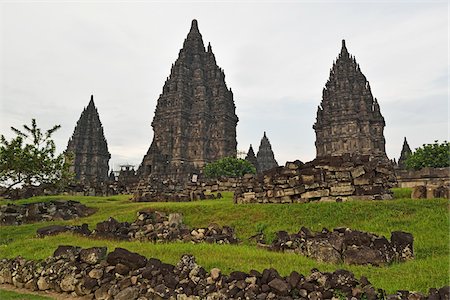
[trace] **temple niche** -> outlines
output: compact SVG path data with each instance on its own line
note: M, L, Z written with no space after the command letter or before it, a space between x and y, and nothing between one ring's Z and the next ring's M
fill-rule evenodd
M316 122L313 127L316 134L316 151L317 157L332 156L339 156L345 154L367 155L387 159L385 148L385 140L383 132L385 124L377 99L373 97L369 83L361 71L359 64L355 61L355 57L350 55L343 39L341 51L330 72L329 79L324 88L321 104L318 108Z
M72 159L72 165L70 169L75 175L75 180L84 185L93 186L108 181L109 161L111 156L108 150L108 146L104 134L102 126L97 109L94 103L92 94L90 101L87 107L83 110L74 130L73 134L68 143L66 154L70 154Z
M237 147L236 134L237 119L232 91L227 87L223 70L217 66L216 60L210 44L205 48L196 20L192 20L191 28L167 79L158 100L152 125L154 133L153 141L138 170L139 178L147 178L149 175L181 182L189 181L193 174L199 174L205 164L227 156L236 156Z

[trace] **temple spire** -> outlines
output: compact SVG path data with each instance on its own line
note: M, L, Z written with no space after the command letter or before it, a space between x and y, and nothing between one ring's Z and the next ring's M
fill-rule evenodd
M405 136L402 148L400 157L398 161L398 165L399 169L406 169L406 161L408 157L412 154L412 152Z
M189 179L192 174L199 174L205 164L227 156L236 156L237 151L236 130L237 119L232 91L228 89L223 72L217 65L210 44L206 53L197 21L193 20L190 29L177 58L170 70L170 75L167 79L158 100L152 124L154 132L153 141L138 171L144 183L151 176L161 178L169 178L179 180L183 182Z
M345 57L349 57L349 54L347 49L346 46L345 40L343 38L342 43L342 45L340 55Z
M73 154L73 164L71 169L75 174L75 179L85 185L93 187L98 184L107 180L108 176L109 167L108 163L110 158L107 142L104 135L103 129L98 112L95 106L92 94L88 106L83 110L74 130L72 137L69 140L66 152Z
M255 168L257 173L259 173L259 166L256 155L255 154L251 144L250 145L249 149L245 158L245 160L249 161Z
M385 151L385 141L383 133L385 122L380 110L379 102L372 95L369 82L363 74L355 58L348 53L345 40L342 40L342 47L337 59L334 63L322 94L322 100L318 109L316 121L313 127L316 133L316 148L318 157L327 156L337 156L345 154L360 154L387 158Z
M259 171L262 172L271 169L275 167L278 167L278 164L274 157L274 155L269 139L268 140L265 130L262 138L257 155L257 159L259 167Z

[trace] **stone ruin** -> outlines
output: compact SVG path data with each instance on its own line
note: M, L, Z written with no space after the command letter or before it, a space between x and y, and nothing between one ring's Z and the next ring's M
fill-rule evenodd
M245 158L245 160L249 162L255 167L256 171L256 173L260 173L260 169L257 158L254 152L252 145L250 143L250 146Z
M355 57L350 55L343 39L341 51L330 72L329 78L323 90L322 100L318 109L316 122L313 127L316 134L316 143L317 157L328 156L337 156L345 154L369 155L383 159L387 159L385 148L385 140L383 132L385 124L377 99L373 97L369 83L361 71Z
M242 184L235 190L235 203L241 204L248 203L304 203L312 201L344 201L350 199L379 200L392 198L391 188L395 182L395 178L392 165L389 161L374 159L370 156L360 156L344 155L340 156L321 157L305 164L299 161L286 163L285 167L279 167L258 176L248 174L243 177Z
M207 190L205 186L199 182L183 183L169 179L162 180L161 178L150 176L148 179L148 183L146 186L138 188L131 200L134 202L186 202L200 200L210 200L223 198L220 192L216 194L205 193Z
M133 223L125 222L119 222L112 217L105 221L98 223L93 231L89 230L88 225L84 224L80 226L66 225L52 225L37 229L37 237L43 237L68 232L96 238L133 241L150 242L170 242L177 241L199 243L203 242L221 244L234 244L238 243L234 230L228 226L220 226L216 224L211 224L205 228L197 228L191 229L183 223L182 214L174 213L167 215L165 213L156 211L149 212L145 211L137 212L137 218Z
M429 300L448 300L450 287L446 286L439 289L432 288L427 295L417 292L402 291L389 295L384 291L373 286L364 275L358 280L351 271L339 270L332 272L322 272L313 268L310 274L305 276L293 270L288 276L281 276L276 269L265 269L261 272L254 270L248 272L234 271L227 275L217 268L208 271L197 263L193 255L183 255L176 265L167 264L156 258L148 258L119 247L108 254L106 247L96 247L84 249L74 246L59 246L52 256L40 261L29 260L19 257L12 259L1 259L0 264L0 284L11 284L19 288L24 288L34 291L52 291L73 296L87 296L93 299L133 300L162 299L198 300L203 299L282 299L286 300L301 299L317 300L322 299L336 299L340 297L357 300L361 299L370 300L384 299L393 300L410 300L414 299Z
M196 20L193 20L191 28L167 79L158 100L152 125L154 132L153 141L138 170L140 182L137 190L144 189L151 184L152 177L161 180L169 179L183 183L190 182L193 174L199 174L205 164L227 156L236 156L237 149L236 130L238 119L236 115L232 91L227 87L223 70L217 66L216 60L210 44L205 48Z
M352 230L348 228L337 228L331 231L325 228L320 232L314 232L303 226L298 233L290 234L285 231L280 231L276 233L276 237L271 244L268 245L263 242L258 243L259 246L274 251L291 252L300 254L314 259L323 262L338 264L343 263L357 265L364 265L383 266L395 262L403 262L414 258L413 243L413 238L412 234L399 231L395 231L391 233L391 241L387 240L384 236L380 237L374 234L360 231Z
M91 215L97 211L95 208L86 207L86 206L76 201L53 200L46 202L38 202L20 205L12 204L8 204L0 206L0 225L19 225L27 223L31 223L44 221L67 220L85 217Z
M406 160L412 153L412 152L408 143L405 136L402 148L400 157L397 164L397 168L403 170L407 169L406 168Z
M448 185L418 185L420 186L416 186L412 189L411 198L414 199L426 199L439 198L450 199L450 190Z
M73 134L68 143L66 153L73 155L72 159L73 163L70 170L75 173L75 180L84 186L93 187L99 186L108 181L108 173L109 167L108 163L111 156L109 152L107 143L97 109L94 103L92 94L88 105L83 111L74 130Z
M258 173L261 173L268 170L278 167L278 164L274 157L274 154L269 140L266 135L265 131L261 140L257 155L255 156L257 157L258 169L257 168Z

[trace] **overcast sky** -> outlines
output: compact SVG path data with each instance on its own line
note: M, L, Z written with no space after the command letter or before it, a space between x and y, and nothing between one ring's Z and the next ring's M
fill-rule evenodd
M54 136L59 152L64 150L83 109L93 93L112 157L109 164L115 168L124 163L139 164L150 145L153 135L151 123L159 94L189 30L192 19L197 18L205 45L210 41L219 66L224 69L227 84L233 91L239 123L237 128L238 150L247 150L251 143L256 150L265 130L279 164L297 159L308 161L315 157L315 135L312 127L330 69L341 48L341 40L345 39L348 50L356 59L371 85L373 95L377 98L386 121L385 133L387 154L391 158L399 158L404 135L413 149L425 143L448 139L448 69L448 2L415 1L377 2L269 2L265 3L217 2L95 2L15 2L0 3L0 133L12 138L9 127L17 127L35 118L43 129L59 123L63 127Z

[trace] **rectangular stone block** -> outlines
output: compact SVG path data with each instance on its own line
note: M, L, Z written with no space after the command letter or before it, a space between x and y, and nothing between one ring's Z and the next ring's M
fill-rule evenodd
M256 194L253 192L245 192L247 193L243 193L244 199L247 200L255 199L256 198Z
M292 201L290 197L288 196L284 196L280 198L280 202L283 203L292 203Z
M350 172L335 172L336 179L340 181L346 181L351 179L350 174Z
M295 192L293 188L287 188L289 189L284 189L284 195L286 196L290 196L295 194Z
M350 184L347 185L333 186L330 187L330 193L332 196L347 195L352 195L356 189Z
M354 181L354 185L369 185L370 183L370 179L368 178L363 178L359 177L361 178L355 178Z
M357 167L351 171L351 175L353 178L357 178L365 174L366 173L364 168L363 166L359 166Z
M318 190L310 191L306 192L301 195L302 198L308 198L306 199L313 198L317 198L329 196L330 192L328 189L320 189L322 190Z
M306 190L304 186L299 186L294 189L295 194L301 194L305 192Z
M281 197L285 196L285 194L283 189L275 189L274 192L274 197Z
M310 184L314 183L314 175L301 175L302 181L302 182L306 184Z

